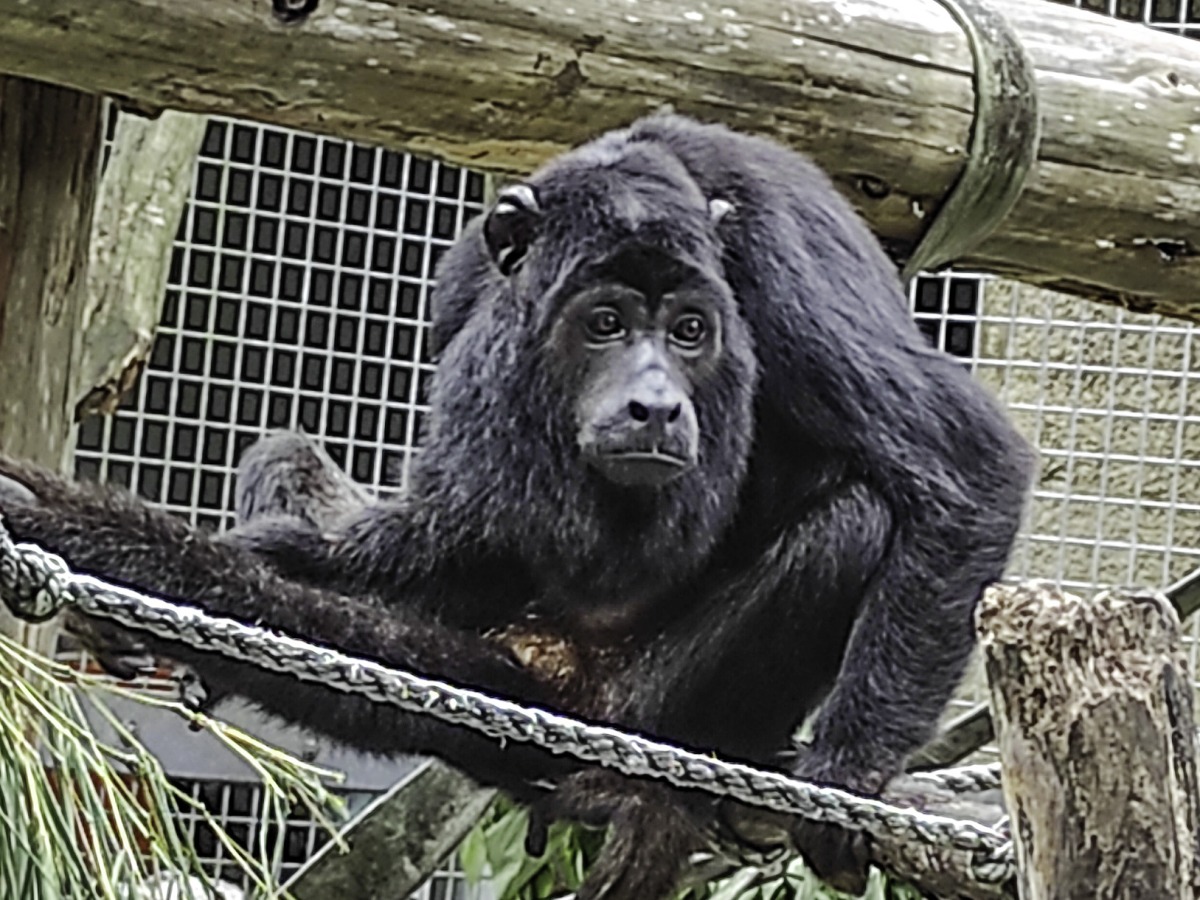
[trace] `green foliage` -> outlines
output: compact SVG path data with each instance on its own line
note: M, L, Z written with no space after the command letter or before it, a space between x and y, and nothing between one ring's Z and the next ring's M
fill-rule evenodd
M490 811L468 835L459 849L460 862L469 879L476 881L486 877L496 892L497 900L542 900L571 894L578 888L585 872L600 850L604 837L603 831L559 823L550 827L545 854L539 858L529 857L523 849L529 821L526 811L502 800L494 804Z
M181 809L205 820L259 897L283 897L273 874L281 855L285 821L291 810L302 809L332 832L335 826L329 817L340 803L322 783L336 774L301 762L238 730L191 711L159 695L127 689L49 660L0 634L0 900L126 900L131 887L169 872L211 883L174 824ZM142 704L170 710L210 733L258 774L263 789L264 807L260 843L250 851L236 844L204 807L169 781L161 765L102 701L105 695L118 695ZM103 743L94 733L84 709L103 719L116 733L119 746Z
M546 900L567 897L577 889L585 873L600 851L604 836L603 831L559 823L551 827L546 854L540 859L529 858L523 849L529 819L524 810L499 800L462 843L459 854L464 871L473 882L488 877L496 888L498 900ZM767 870L751 867L728 870L701 885L683 888L673 900L851 900L848 896L826 886L797 858L791 859L781 873L777 867ZM923 894L874 872L862 900L923 900Z

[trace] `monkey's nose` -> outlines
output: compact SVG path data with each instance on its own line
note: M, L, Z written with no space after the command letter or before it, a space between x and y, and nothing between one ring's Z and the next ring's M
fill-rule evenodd
M673 423L678 419L682 411L682 404L670 398L645 401L639 400L631 400L628 405L628 411L631 418L640 423L661 426Z

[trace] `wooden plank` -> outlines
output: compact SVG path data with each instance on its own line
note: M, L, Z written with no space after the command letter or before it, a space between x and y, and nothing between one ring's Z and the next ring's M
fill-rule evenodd
M100 187L89 245L88 287L75 366L78 376L72 392L75 418L114 412L124 393L133 387L151 348L154 332L160 320L173 239L191 191L194 167L207 122L206 117L169 111L154 120L126 114L119 116Z
M84 308L89 241L102 139L101 120L103 101L99 96L16 78L0 76L0 385L0 450L60 469L67 463L77 369L73 363ZM19 621L0 608L0 630L47 653L53 646L55 625L32 626Z

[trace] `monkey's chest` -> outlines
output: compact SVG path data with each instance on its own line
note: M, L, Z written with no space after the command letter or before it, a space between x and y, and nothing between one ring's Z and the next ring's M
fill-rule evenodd
M491 632L489 636L509 650L518 663L551 689L565 707L584 715L601 715L608 701L606 687L640 647L646 634L646 611L640 603L600 604L585 611L532 609L522 620Z

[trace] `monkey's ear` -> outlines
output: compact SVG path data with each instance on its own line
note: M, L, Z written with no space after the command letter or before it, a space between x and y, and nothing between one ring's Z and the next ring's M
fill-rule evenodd
M534 188L526 184L516 184L501 190L493 207L483 223L483 236L490 255L500 272L506 276L512 274L519 266L536 236L541 212L540 204Z
M712 225L716 226L730 213L734 210L734 206L731 202L719 198L709 199L708 203L710 220Z

